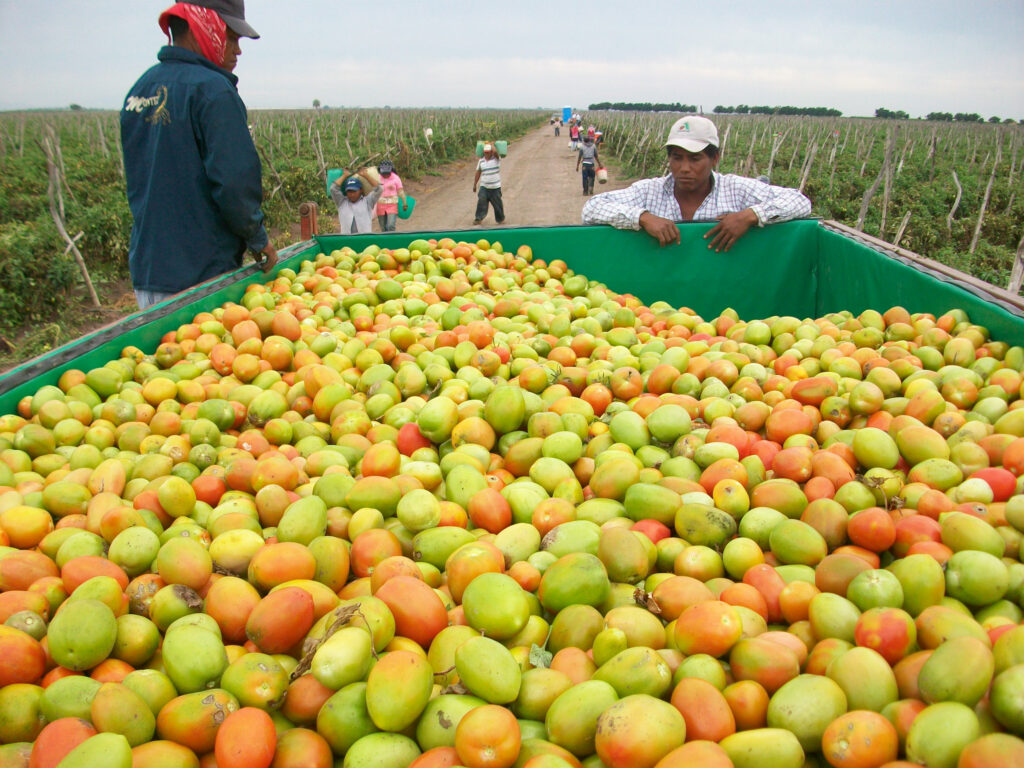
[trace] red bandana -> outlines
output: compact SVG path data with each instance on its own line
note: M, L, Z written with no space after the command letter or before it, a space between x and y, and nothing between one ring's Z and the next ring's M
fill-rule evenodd
M217 66L223 66L225 57L227 39L225 23L218 13L210 9L187 3L179 2L166 10L159 16L159 25L170 41L169 25L168 20L171 15L184 19L188 24L191 32L198 44L202 55Z

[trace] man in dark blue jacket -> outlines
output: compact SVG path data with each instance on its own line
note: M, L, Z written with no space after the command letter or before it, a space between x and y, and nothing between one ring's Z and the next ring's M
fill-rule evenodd
M128 200L134 221L130 244L130 271L139 306L143 308L240 266L247 249L269 271L278 259L264 226L261 163L248 129L246 109L236 90L237 77L232 73L239 53L239 37L259 37L245 21L243 0L197 0L192 4L178 3L160 15L160 24L173 43L160 49L157 64L140 77L127 96L120 117Z

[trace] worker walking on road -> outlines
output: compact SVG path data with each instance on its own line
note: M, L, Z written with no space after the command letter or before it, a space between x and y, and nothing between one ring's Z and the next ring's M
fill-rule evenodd
M473 184L473 191L478 193L478 197L473 225L479 225L486 216L488 211L488 205L493 207L495 220L499 225L505 221L505 215L502 198L500 175L500 162L498 154L492 143L485 143L483 149L483 156L478 162Z
M593 194L597 166L600 162L598 154L597 146L592 135L587 134L584 138L578 154L577 163L577 171L580 171L582 165L582 174L583 196Z
M405 192L402 180L394 170L394 164L389 160L385 160L377 167L380 179L381 194L376 207L376 212L381 231L396 231L399 201L401 200L403 207L407 205Z

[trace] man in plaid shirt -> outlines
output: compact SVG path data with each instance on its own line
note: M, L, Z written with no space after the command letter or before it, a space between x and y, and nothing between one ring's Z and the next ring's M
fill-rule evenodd
M679 243L680 235L676 221L715 221L719 222L703 236L711 239L708 248L726 252L750 228L806 216L811 212L811 201L798 191L731 174L717 174L719 137L714 123L701 116L686 116L673 123L666 142L669 172L665 177L641 180L624 189L598 194L585 204L582 212L583 224L603 224L622 229L644 230L663 245Z

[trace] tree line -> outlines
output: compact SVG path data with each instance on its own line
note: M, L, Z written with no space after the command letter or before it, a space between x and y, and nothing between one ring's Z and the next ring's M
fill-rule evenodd
M831 117L838 117L842 115L842 111L832 108L818 107L772 106L750 106L742 104L735 106L727 106L719 105L715 106L713 112L717 114L751 114L774 115Z
M990 116L987 121L978 113L929 112L924 119L932 121L971 123L983 123L987 122L991 124L1006 123L1011 124L1017 121L1011 118L1002 119L997 116ZM884 119L910 119L909 114L902 110L890 110L886 108L877 108L874 117ZM1024 119L1019 122L1024 126Z
M825 107L807 107L758 105L754 106L741 104L734 106L716 105L712 110L714 114L735 114L834 117L841 117L843 113L837 109ZM600 102L589 104L588 110L611 110L645 112L684 112L697 113L702 111L695 105L675 103L627 102ZM924 119L931 121L970 123L1011 124L1017 121L1011 118L989 117L986 121L979 113L930 112ZM909 112L881 107L875 110L874 117L881 119L910 120ZM1024 126L1024 119L1019 123Z
M699 112L698 107L694 105L675 103L626 102L600 102L590 104L587 110L610 110L652 112Z

